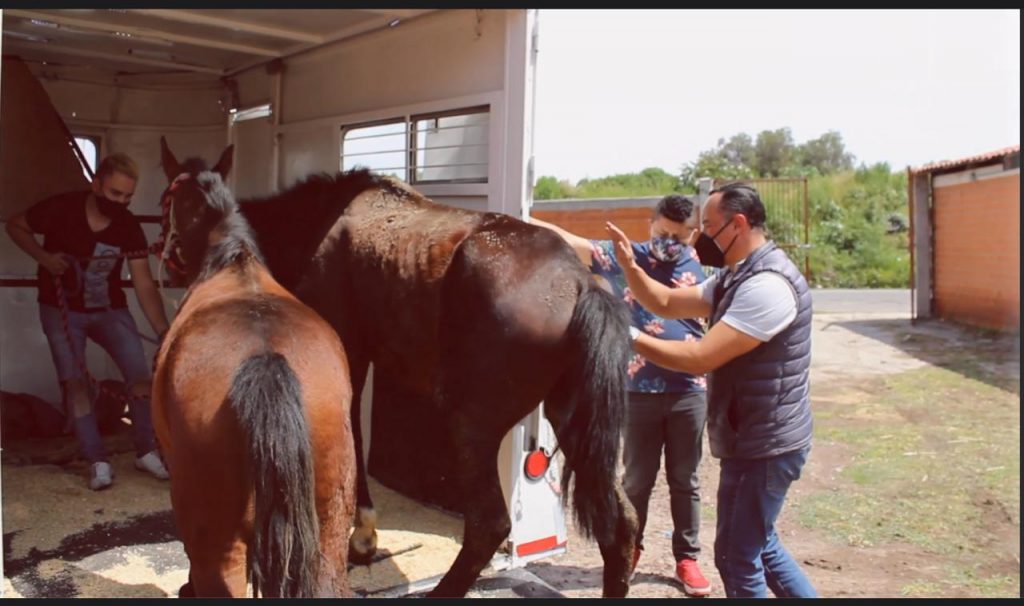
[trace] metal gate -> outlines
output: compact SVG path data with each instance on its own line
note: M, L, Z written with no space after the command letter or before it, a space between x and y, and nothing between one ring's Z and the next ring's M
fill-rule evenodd
M783 248L797 266L803 268L804 275L808 282L812 281L809 226L810 219L808 183L807 178L757 178L738 180L743 183L754 187L758 192L766 210L766 233L779 247ZM716 188L730 181L722 179L714 179L712 186Z

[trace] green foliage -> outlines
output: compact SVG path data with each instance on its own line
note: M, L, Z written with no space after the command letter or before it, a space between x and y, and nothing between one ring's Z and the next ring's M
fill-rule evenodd
M567 180L559 180L555 177L551 176L542 176L537 181L534 187L533 198L537 200L563 199L576 197L575 193L575 189Z
M820 137L806 142L797 149L798 165L814 170L817 174L824 175L853 169L854 156L846 151L840 134L836 131L829 131Z
M596 179L582 179L576 185L573 197L582 198L604 198L627 197L661 196L673 193L687 193L678 176L669 173L660 168L647 168L638 173L631 173L619 174Z
M829 131L815 139L796 145L789 128L762 131L755 138L745 132L719 139L715 147L700 153L696 161L683 164L677 177L657 167L594 179L583 179L575 185L552 176L538 178L533 199L644 197L696 192L698 178L708 177L728 181L756 178L799 177L808 178L810 248L787 249L799 266L804 269L804 255L810 255L810 283L815 286L854 288L907 287L909 283L909 230L906 174L894 173L886 162L854 168L854 155L846 150L840 132ZM805 228L801 212L772 213L783 202L772 200L769 192L763 192L768 215L766 227L770 237L780 242L795 243L804 241Z
M710 176L726 180L734 180L748 178L811 177L833 174L854 169L854 155L846 150L840 132L831 131L797 146L788 127L774 130L765 130L758 134L756 139L745 133L739 133L727 139L720 138L715 148L701 152L695 162L685 164L681 170L681 179L686 186L696 187L697 178Z
M796 150L790 130L786 127L772 131L763 131L759 133L754 147L755 163L754 168L760 177L777 177L784 176L785 169L790 166L796 154Z
M809 180L811 259L814 284L818 286L851 288L866 287L907 287L909 283L909 236L907 228L907 184L905 172L892 173L887 164L883 163L829 176L814 177Z

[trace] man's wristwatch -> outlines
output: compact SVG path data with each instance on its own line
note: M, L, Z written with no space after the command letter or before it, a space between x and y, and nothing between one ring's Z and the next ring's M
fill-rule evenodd
M641 333L641 331L634 326L630 326L629 331L631 342L635 342Z

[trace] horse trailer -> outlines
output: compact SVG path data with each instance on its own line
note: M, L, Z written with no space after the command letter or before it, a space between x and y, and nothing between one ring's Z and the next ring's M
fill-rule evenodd
M529 211L533 178L532 133L538 22L537 10L311 9L7 9L1 10L3 65L0 74L0 216L5 220L50 194L86 187L100 157L124 151L138 163L140 176L132 205L151 243L159 237L159 197L166 184L160 162L160 136L182 157L216 158L226 145L233 145L235 161L228 184L238 198L260 196L283 189L312 174L362 166L398 177L439 203L524 218ZM111 491L92 493L74 469L74 453L11 452L17 437L5 443L3 510L5 578L1 591L35 597L57 581L45 577L58 567L72 584L69 594L101 597L130 582L125 578L89 584L79 578L83 566L95 581L117 567L103 560L105 552L158 543L151 535L170 518L126 504L131 498L169 507L165 484L115 485ZM502 487L512 522L510 537L491 562L492 570L516 568L566 550L567 528L561 501L553 432L538 408L507 434L499 453ZM6 398L27 394L58 409L61 396L35 302L35 262L3 236L0 259L0 386ZM443 453L430 451L429 421L386 443L393 427L374 427L380 414L372 411L380 386L369 381L362 395L364 449L373 467L390 475L376 486L412 487L417 506L430 515L458 507L430 490L443 484ZM446 571L451 559L422 547L425 541L403 535L403 545L389 545L386 531L380 536L385 555L421 552L422 568L397 570L397 583L353 588L367 595L397 595L430 587ZM86 360L97 379L121 379L116 367L103 351L90 345ZM89 558L63 559L68 534L94 537ZM150 331L134 295L128 294L130 310L144 334ZM162 287L169 318L183 290ZM149 534L122 527L130 519L151 527ZM136 562L151 568L151 554L135 549ZM381 449L414 444L399 456ZM129 544L94 539L105 533ZM51 504L31 501L49 493ZM154 276L159 276L156 259L149 259ZM171 581L158 587L172 594ZM146 343L151 360L156 347Z

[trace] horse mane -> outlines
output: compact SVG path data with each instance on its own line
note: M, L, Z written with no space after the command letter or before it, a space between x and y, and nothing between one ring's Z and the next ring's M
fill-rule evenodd
M261 264L265 263L251 227L239 210L239 206L219 174L206 170L195 175L194 183L203 193L208 206L222 216L215 228L224 231L224 237L207 250L198 278L201 282L229 266L240 262L251 256L257 259Z
M241 200L238 205L259 237L263 249L271 252L268 258L269 268L281 284L287 288L295 287L307 264L330 229L355 197L368 189L382 189L393 195L406 196L410 194L389 179L366 169L354 169L332 175L325 172L313 174L285 190L274 195Z

